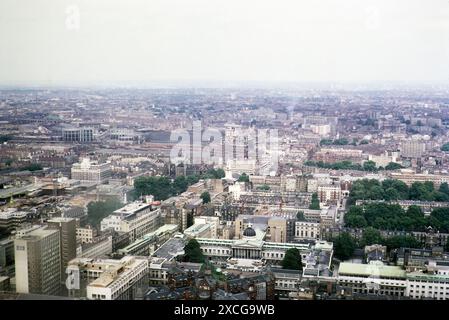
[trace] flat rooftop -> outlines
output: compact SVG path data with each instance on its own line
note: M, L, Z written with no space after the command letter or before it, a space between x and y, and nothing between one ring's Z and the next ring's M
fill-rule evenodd
M168 260L170 260L179 255L183 252L186 243L184 239L176 238L172 238L167 241L159 248L154 252L153 257L164 258Z
M4 199L21 194L25 194L29 192L35 191L39 189L44 185L41 184L31 184L23 186L9 188L3 189L0 190L0 199Z
M47 221L48 222L56 223L65 222L69 222L74 220L73 218L65 217L57 217L53 218Z
M41 238L46 237L54 233L60 232L58 230L54 229L38 228L26 233L21 237L18 237L18 239L28 240L37 239Z
M130 217L135 214L148 208L152 205L148 203L138 202L134 202L129 204L128 204L121 208L114 211L113 214L122 216L124 218Z
M392 266L384 265L380 263L363 264L357 263L353 263L341 262L338 271L339 275L352 275L364 277L375 276L386 278L406 278L406 272L401 267L397 266Z
M100 277L93 281L87 286L96 287L106 287L110 286L113 282L117 281L146 260L136 258L131 256L121 258L115 265L110 265L108 269L103 272Z

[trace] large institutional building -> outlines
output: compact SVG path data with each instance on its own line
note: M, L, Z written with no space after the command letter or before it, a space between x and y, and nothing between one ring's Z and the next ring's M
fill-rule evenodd
M141 286L145 289L148 283L148 258L140 257L127 256L119 260L105 259L95 259L77 258L69 262L68 271L69 276L67 281L70 288L69 292L71 296L78 297L84 297L95 300L130 300L135 299L139 292L138 291Z
M61 279L60 242L60 231L56 229L49 229L45 227L33 227L18 234L14 242L15 250L15 274L20 276L16 277L16 291L20 293L29 293L53 295L58 295L60 291Z
M286 251L291 248L295 248L299 250L304 259L310 251L314 249L332 251L333 247L332 243L324 241L290 243L282 242L272 242L264 241L265 233L258 229L254 229L249 225L243 232L241 239L231 240L223 239L201 238L196 239L199 243L204 254L211 260L220 260L225 261L231 258L240 259L245 259L262 260L265 262L277 264L281 262L284 257Z
M415 299L423 299L449 300L449 267L445 266L440 266L433 273L413 272L408 272L399 266L389 266L377 261L373 261L369 264L349 263L341 263L338 271L337 282L341 285L350 287L354 293L384 295L400 297L406 296Z
M91 162L89 158L84 158L80 163L76 163L72 165L71 171L71 175L72 179L77 180L84 181L105 182L110 178L111 174L111 169L110 164L106 163L100 164L96 162Z
M101 221L101 232L111 228L116 231L129 233L131 243L132 242L157 229L160 223L160 208L154 209L151 204L137 201L129 204L115 211L109 216L105 218Z

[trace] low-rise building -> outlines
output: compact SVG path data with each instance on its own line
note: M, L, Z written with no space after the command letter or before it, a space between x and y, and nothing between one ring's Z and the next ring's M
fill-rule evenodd
M331 203L336 204L340 201L341 197L341 188L340 184L327 184L323 185L318 185L317 191L318 193L318 197L321 203Z
M21 227L20 226L27 220L27 213L22 211L19 211L15 208L8 208L0 211L0 230L5 230L8 232L16 229Z
M148 284L148 259L144 257L126 256L119 260L104 259L106 260L96 259L76 258L70 262L67 270L68 274L69 292L71 296L80 297L86 297L93 300L132 300L139 296L139 289L144 290Z
M112 253L113 249L113 244L112 235L108 235L104 236L96 237L94 243L87 243L79 247L77 251L77 257L88 258L95 258L106 257Z
M320 231L320 223L316 222L302 221L296 221L295 224L295 238L298 239L320 239L321 234Z
M381 262L377 261L373 261L368 264L353 263L345 262L339 264L337 280L338 284L344 286L351 287L354 293L362 293L366 294L373 293L380 295L384 295L397 296L401 297L406 295L407 282L406 281L406 274L405 270L398 266L391 266L385 265Z

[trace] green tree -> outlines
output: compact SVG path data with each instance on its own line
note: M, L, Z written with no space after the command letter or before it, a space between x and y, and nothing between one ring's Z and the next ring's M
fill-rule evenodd
M333 143L333 141L329 139L322 139L320 142L320 144L321 146L326 145L332 145Z
M411 187L409 191L409 197L411 200L432 201L434 197L432 193L434 191L433 182L428 181L424 183L418 182L414 182Z
M449 200L449 195L448 195L445 193L439 191L435 191L431 193L433 194L431 195L434 201L443 202L448 202Z
M178 194L182 193L187 190L189 184L185 176L180 176L176 177L173 183L173 187L175 194L179 195Z
M402 181L398 180L390 180L393 181L392 186L398 193L399 195L399 199L403 200L408 199L409 199L409 189L406 183Z
M333 240L334 246L334 253L337 258L343 261L348 259L352 256L354 251L356 248L356 243L352 236L348 233L346 232L342 232L338 237Z
M397 170L403 168L402 165L394 162L390 162L386 167L385 165L385 170Z
M384 199L388 201L394 200L398 200L400 197L400 195L396 189L392 188L388 188L385 192L384 195Z
M406 212L406 214L408 217L415 218L419 218L423 217L423 214L420 208L421 207L419 207L415 205L410 205L412 206L409 206Z
M449 142L444 144L443 144L441 148L441 152L442 151L446 152L449 151Z
M368 171L372 172L377 170L376 163L374 161L368 160L363 163L363 169L364 171Z
M123 205L117 198L113 198L105 201L90 202L87 207L88 211L87 219L88 223L94 227L99 228L101 220L109 215L114 211L122 207Z
M201 200L202 198L203 204L206 204L210 202L211 201L211 197L208 191L204 191L200 196Z
M316 166L316 163L314 161L308 160L304 162L304 165L309 166Z
M309 206L309 209L318 210L320 209L320 201L319 201L317 193L313 193L312 196L311 202Z
M173 182L167 177L157 177L153 176L147 177L138 177L134 182L134 197L132 197L136 199L143 195L153 195L156 200L165 200L173 195L177 195L186 191L189 186L198 182L200 178L198 175L190 175L186 177L182 176L176 177ZM215 178L214 174L209 175L207 174L210 178ZM217 176L220 174L216 174Z
M186 180L188 185L192 185L196 183L200 180L200 177L197 175L190 175L186 177Z
M42 170L43 169L41 165L36 163L33 163L29 165L22 168L23 170L34 171Z
M382 238L380 232L376 229L372 227L367 227L367 228L363 230L363 233L361 241L361 245L364 246L375 244L381 244L382 242Z
M382 187L378 186L373 186L369 191L366 195L370 198L368 199L379 200L385 199L385 193Z
M3 145L3 143L11 140L12 138L11 136L7 135L0 135L0 143L2 143Z
M406 248L422 248L422 246L419 242L418 240L411 236L394 236L389 238L384 241L384 245L388 246L387 247L389 251L390 250L403 247Z
M441 192L447 195L449 195L449 186L447 182L445 182L441 184L439 188L439 192Z
M296 216L296 220L299 221L305 221L304 212L302 211L298 211Z
M211 169L206 172L206 173L201 175L201 178L206 179L220 179L225 177L225 173L223 169L219 168L220 169Z
M249 182L249 177L246 173L242 173L239 177L238 181L241 182Z
M152 176L148 177L139 177L135 179L134 184L135 192L137 196L144 195L153 195L156 200L165 200L171 196L175 193L173 188L172 183L168 177L157 177Z
M215 172L216 172L215 175L215 176L217 179L224 178L225 176L225 172L222 168L218 168Z
M363 212L362 207L358 206L351 206L348 211L344 216L344 220L346 225L353 228L363 228L367 227L368 224L364 216Z
M302 271L303 268L302 263L301 255L299 250L295 248L289 248L285 253L283 260L281 261L281 265L283 269L297 270Z
M344 138L339 138L341 139L337 139L333 141L333 144L336 145L347 145L349 143L348 139Z
M205 258L202 252L200 245L196 239L190 239L184 248L184 260L187 262L199 263L203 263L205 260Z

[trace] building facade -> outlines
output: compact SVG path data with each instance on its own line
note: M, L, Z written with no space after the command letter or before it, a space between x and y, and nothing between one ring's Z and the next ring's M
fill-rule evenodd
M30 229L30 231L21 233L14 241L15 251L15 260L16 290L20 293L31 293L53 295L58 295L60 291L61 279L61 266L60 231L48 229L45 227Z
M96 162L91 162L88 158L84 158L80 163L76 163L72 165L71 171L71 175L72 179L76 180L85 181L104 182L108 180L111 176L111 168L109 163L104 163L100 164Z
M133 202L115 211L109 216L105 218L101 221L101 232L111 228L115 231L129 233L131 242L132 242L157 229L160 225L162 221L161 220L160 209L158 208L154 210L150 204L142 202Z

